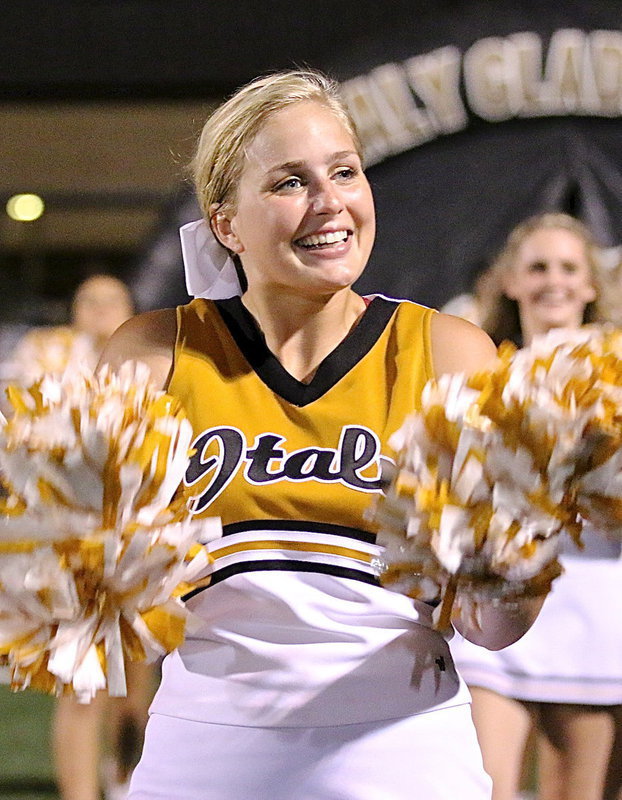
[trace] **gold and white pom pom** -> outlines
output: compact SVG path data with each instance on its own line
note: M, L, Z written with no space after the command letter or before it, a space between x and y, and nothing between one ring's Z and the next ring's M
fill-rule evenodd
M425 600L444 599L438 626L446 626L453 600L500 600L545 591L560 572L557 556L560 534L570 534L580 547L583 518L610 532L622 530L622 335L617 331L591 328L575 332L561 331L536 339L531 347L518 351L510 347L503 348L495 368L474 376L446 376L425 386L421 411L408 419L390 442L397 454L397 471L373 512L380 528L379 541L385 545L383 584Z
M0 474L7 490L0 506L0 656L10 669L14 688L32 686L54 692L73 690L84 701L105 687L111 695L125 695L125 660L153 660L182 642L188 615L178 596L201 580L210 560L202 544L221 533L218 520L193 521L178 489L188 463L192 431L177 400L151 387L146 366L126 363L117 374L47 376L26 389L11 388L8 394L15 413L0 424Z
M550 569L551 562L556 563L557 536L563 524L570 521L564 512L549 502L546 483L527 447L508 444L490 419L481 413L478 404L484 390L474 390L462 376L448 376L426 386L421 413L410 418L390 442L398 455L396 475L376 507L375 516L380 527L379 542L385 546L383 584L422 600L442 602L437 613L437 625L444 630L449 624L449 617L455 596L506 599L531 590L544 570L559 574L557 568Z

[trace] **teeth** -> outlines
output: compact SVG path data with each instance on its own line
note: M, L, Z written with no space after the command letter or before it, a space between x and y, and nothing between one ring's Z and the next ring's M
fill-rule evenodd
M345 230L342 231L330 232L311 235L299 240L298 243L303 246L314 246L324 244L330 244L347 240L348 232Z
M541 293L540 299L545 302L554 302L556 303L563 302L567 299L565 293L549 292L547 293Z

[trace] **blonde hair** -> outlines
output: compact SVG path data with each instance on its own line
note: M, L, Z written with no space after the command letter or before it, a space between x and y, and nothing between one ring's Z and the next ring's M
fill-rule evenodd
M580 220L561 212L547 212L532 216L517 225L510 233L503 247L490 267L489 291L486 296L481 298L481 309L482 327L491 337L497 345L506 340L522 345L522 337L518 305L516 301L509 298L503 292L503 276L514 267L520 249L528 237L539 230L564 230L574 234L583 242L593 285L596 290L596 300L585 305L583 323L600 322L605 320L600 303L602 288L600 275L599 248L589 229Z
M342 123L352 138L358 154L362 154L361 144L354 123L339 94L338 84L320 72L313 70L294 70L272 74L255 79L240 89L214 112L206 121L199 139L196 152L190 166L199 203L205 219L209 221L213 204L235 206L237 186L242 172L245 151L266 122L280 110L300 102L311 101L319 103L331 110Z

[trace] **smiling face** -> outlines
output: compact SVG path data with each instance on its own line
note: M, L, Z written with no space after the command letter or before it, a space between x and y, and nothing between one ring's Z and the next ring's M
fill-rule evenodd
M581 326L586 305L597 298L585 244L581 237L568 230L543 228L533 231L520 246L513 268L504 275L504 290L506 295L518 303L524 341L528 343L532 337L558 327L575 328Z
M375 232L375 219L372 195L353 140L341 122L329 108L313 101L304 101L281 110L268 120L246 150L244 166L232 213L218 212L213 221L221 243L240 256L250 290L288 288L304 294L329 294L351 285L362 273L372 248Z

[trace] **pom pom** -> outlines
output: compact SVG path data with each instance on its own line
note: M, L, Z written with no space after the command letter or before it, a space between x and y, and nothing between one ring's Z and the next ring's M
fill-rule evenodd
M0 502L0 655L10 668L14 689L32 686L52 692L73 691L86 702L105 687L111 695L125 695L124 659L153 660L181 644L189 617L178 596L201 581L210 560L203 543L221 534L218 520L193 521L178 489L188 463L192 431L177 400L151 387L146 366L126 363L115 376L106 369L95 375L69 373L62 378L46 376L26 389L10 388L8 394L15 414L0 423L0 471L7 490Z
M621 530L622 509L622 333L607 328L588 328L576 332L558 331L539 338L521 352L510 346L502 347L497 364L491 370L469 377L454 374L429 383L423 393L421 411L408 419L390 442L397 454L397 468L372 514L381 528L379 540L385 547L382 581L387 586L425 600L444 599L438 627L446 627L454 595L461 606L485 600L499 601L547 591L560 569L557 558L561 533L572 536L579 547L584 518L612 534Z

